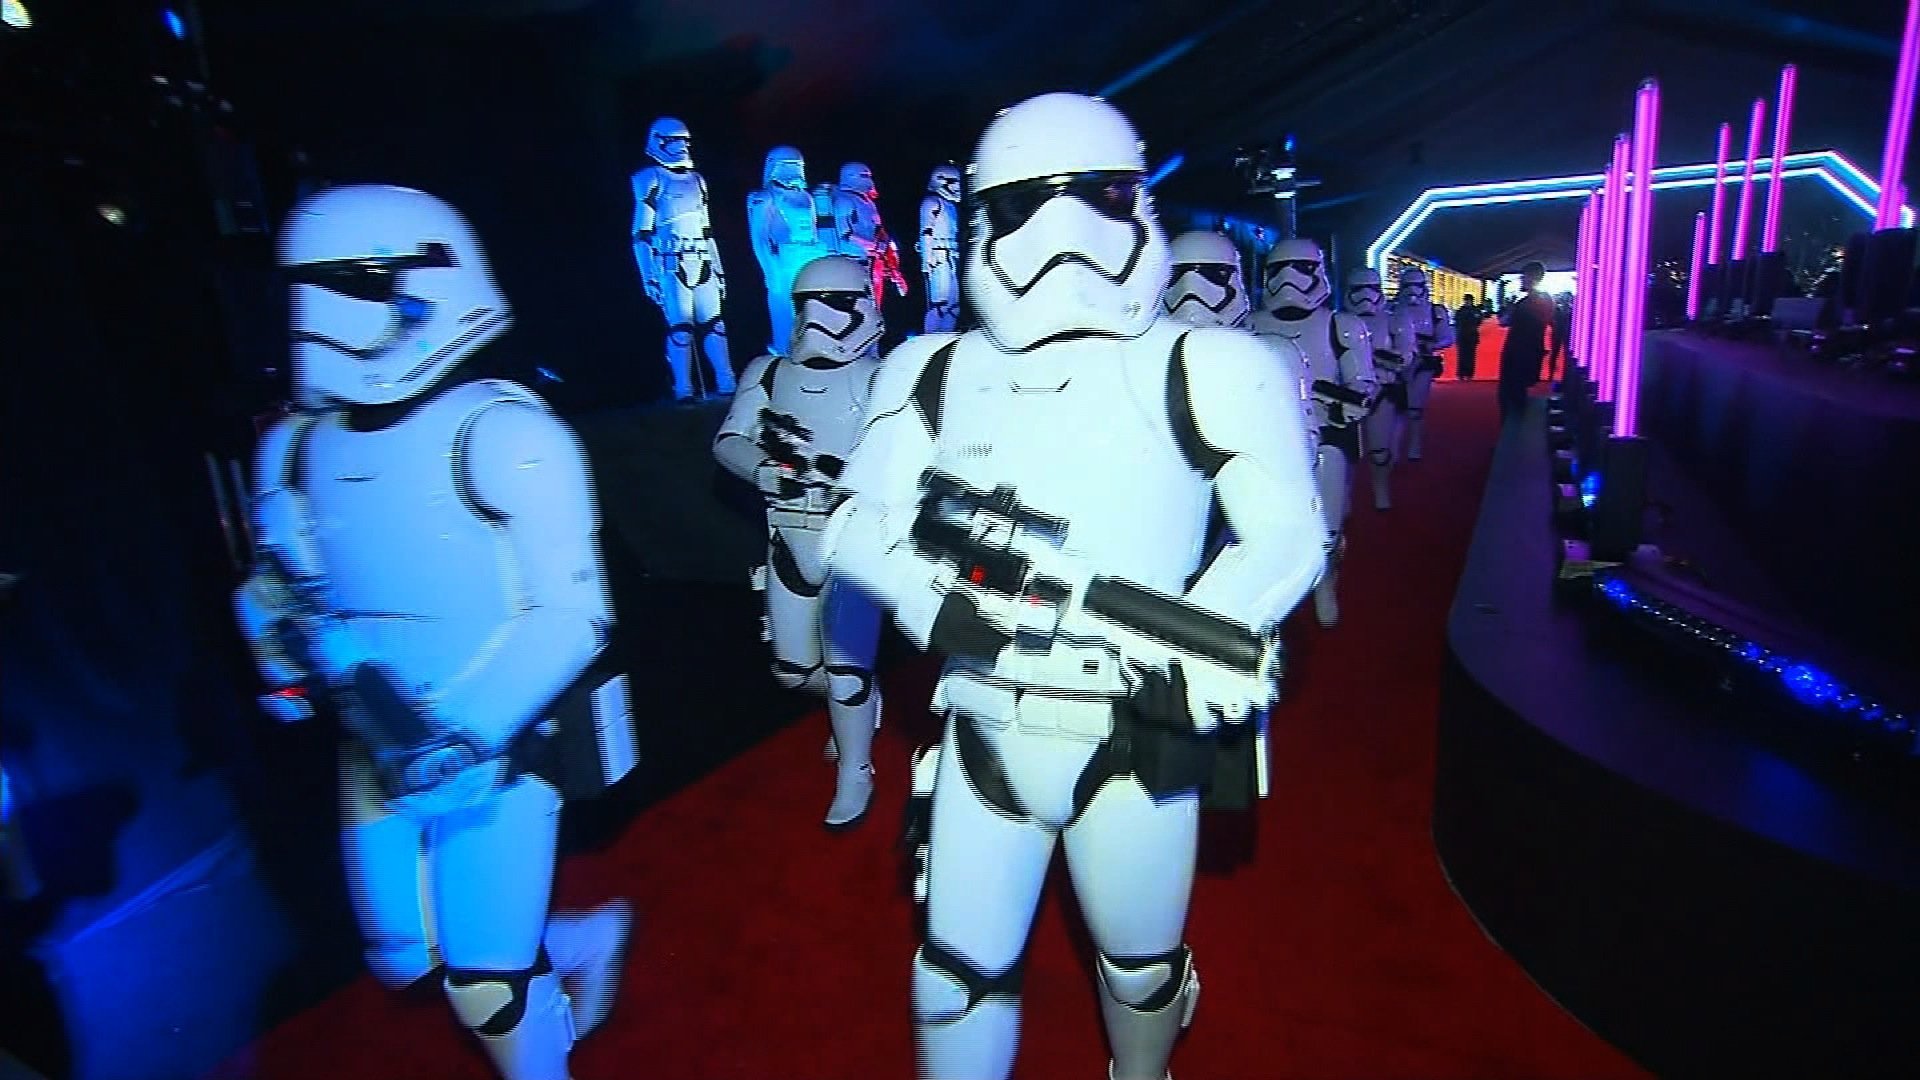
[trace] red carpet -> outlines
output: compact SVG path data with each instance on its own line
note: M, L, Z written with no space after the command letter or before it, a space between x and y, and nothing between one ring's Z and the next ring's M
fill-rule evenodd
M1204 988L1195 1024L1173 1060L1178 1080L1594 1080L1645 1075L1555 1006L1479 930L1443 880L1429 835L1436 701L1446 615L1471 532L1496 424L1493 385L1445 383L1434 395L1427 460L1398 469L1398 509L1383 516L1358 500L1344 578L1345 621L1332 633L1300 625L1289 698L1274 722L1274 795L1251 814L1210 822L1205 871L1194 893L1190 936ZM906 1080L913 1075L907 969L915 943L896 850L909 732L924 732L925 668L890 683L888 728L878 747L881 793L873 822L849 837L828 836L818 824L832 785L818 716L785 731L639 818L612 849L563 864L559 898L583 905L616 893L632 896L642 914L622 999L609 1024L576 1051L575 1080ZM437 997L397 1000L364 978L277 1029L218 1073L218 1077L354 1077L369 1080L487 1080L487 1068ZM1062 913L1071 892L1057 873L1033 936L1019 1077L1031 1080L1105 1077L1106 1054L1078 927Z

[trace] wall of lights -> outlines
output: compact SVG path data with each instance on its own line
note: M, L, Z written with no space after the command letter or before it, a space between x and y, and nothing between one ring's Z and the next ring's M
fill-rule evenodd
M1413 201L1366 250L1367 265L1382 269L1388 254L1396 251L1434 214L1445 210L1547 200L1583 198L1605 181L1600 173L1429 188ZM1787 155L1781 175L1787 179L1816 177L1870 219L1876 214L1882 188L1838 151L1826 150ZM1712 162L1656 169L1654 189L1705 188L1716 184L1716 166ZM1743 182L1750 170L1756 183L1772 182L1770 157L1750 162L1728 162L1723 183ZM1911 227L1917 219L1912 205L1898 207L1900 227Z

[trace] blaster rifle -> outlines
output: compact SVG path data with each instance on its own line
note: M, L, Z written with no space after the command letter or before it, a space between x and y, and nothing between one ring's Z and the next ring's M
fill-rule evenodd
M876 226L876 247L872 261L874 296L878 299L883 293L885 282L894 283L897 294L903 296L907 294L908 287L901 269L901 259L899 249L884 226Z
M366 744L388 796L398 798L420 794L441 786L481 762L482 754L464 738L436 730L424 713L408 701L390 670L361 648L348 628L326 607L323 582L293 573L276 550L266 550L267 571L283 617L275 627L276 642L296 667L309 673L309 684L281 689L263 701L270 713L283 715L286 711L272 699L292 695L332 702L347 730ZM330 681L323 671L346 672L344 680ZM321 665L323 652L334 660L331 665Z
M911 532L919 549L953 567L961 581L1014 607L1015 651L1046 652L1056 643L1094 638L1126 657L1146 660L1163 669L1179 661L1188 682L1208 702L1251 702L1257 710L1276 700L1283 655L1278 639L1186 601L1114 576L1090 575L1082 591L1068 583L1079 571L1058 554L1067 539L1068 522L1021 504L1010 486L981 493L948 474L929 469L921 478L925 496ZM1108 685L1103 691L1117 697L1128 693L1124 685Z
M1355 418L1348 415L1348 409L1364 413L1372 404L1371 400L1360 391L1317 378L1311 385L1311 390L1315 398L1327 407L1331 419L1338 425L1352 422Z

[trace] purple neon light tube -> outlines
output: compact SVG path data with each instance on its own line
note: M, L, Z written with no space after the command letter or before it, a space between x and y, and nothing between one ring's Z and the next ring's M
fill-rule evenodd
M1624 135L1616 138L1603 196L1605 205L1600 242L1600 286L1596 313L1598 333L1593 375L1600 401L1610 403L1615 400L1615 369L1619 337L1620 292L1624 277L1621 264L1624 253L1623 230L1625 219L1629 141Z
M1721 259L1721 241L1724 234L1727 165L1731 147L1731 124L1723 123L1718 130L1715 181L1712 193L1706 265L1710 267L1719 267Z
M1780 78L1775 116L1774 146L1761 249L1763 254L1778 252L1781 226L1781 212L1785 183L1782 175L1788 151L1797 77L1797 66L1789 64L1783 67Z
M1905 157L1916 101L1916 84L1920 82L1920 0L1909 0L1899 61L1895 78L1880 179L1882 190L1875 226L1879 231L1900 228Z
M1755 163L1758 159L1765 125L1766 101L1757 98L1753 103L1748 134L1746 159L1743 168L1743 176L1733 239L1731 259L1736 263L1744 261L1746 257L1751 218Z
M1696 216L1687 299L1687 318L1690 322L1698 320L1700 311L1701 279L1704 271L1704 262L1708 221L1706 212L1698 212Z
M1590 197L1582 206L1577 226L1575 272L1570 353L1575 362L1584 363L1587 352L1585 347L1586 311L1589 304L1589 264L1593 202Z
M1653 185L1659 122L1659 85L1650 78L1642 83L1636 96L1635 123L1632 149L1634 182L1629 201L1629 218L1626 233L1625 277L1620 322L1622 336L1618 356L1614 435L1625 438L1637 436L1641 362L1644 349L1653 200Z

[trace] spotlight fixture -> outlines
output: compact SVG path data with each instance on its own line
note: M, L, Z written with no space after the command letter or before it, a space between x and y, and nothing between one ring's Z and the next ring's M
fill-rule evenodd
M0 22L9 28L23 30L31 28L33 24L31 15L22 0L0 0Z

